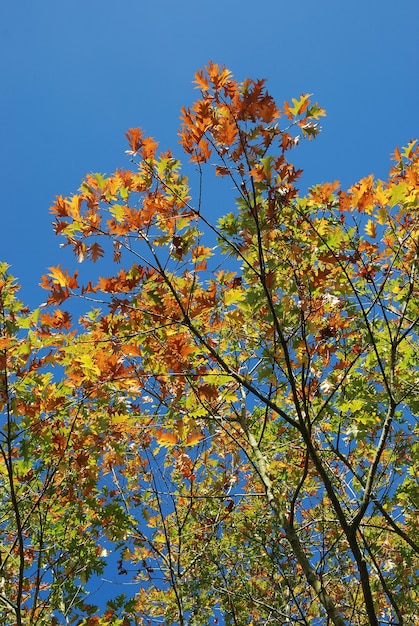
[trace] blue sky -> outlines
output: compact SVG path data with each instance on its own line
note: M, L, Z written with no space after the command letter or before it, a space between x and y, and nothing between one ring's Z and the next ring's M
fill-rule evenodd
M383 178L387 173L390 154L395 146L418 136L419 86L418 38L419 10L418 0L406 0L396 5L393 0L355 0L350 3L327 0L297 2L234 0L193 1L83 0L24 0L3 3L0 12L0 67L2 88L0 98L1 259L7 261L23 286L22 298L33 307L44 298L38 284L40 275L48 265L68 263L69 258L59 247L59 240L52 234L48 209L56 195L75 192L86 172L111 172L117 167L127 166L125 132L130 126L142 126L166 147L176 146L179 108L192 102L196 94L191 83L195 71L211 59L230 68L237 79L267 77L270 91L280 103L308 91L328 111L320 138L294 153L297 165L305 167L304 185L339 179L345 186L372 172Z

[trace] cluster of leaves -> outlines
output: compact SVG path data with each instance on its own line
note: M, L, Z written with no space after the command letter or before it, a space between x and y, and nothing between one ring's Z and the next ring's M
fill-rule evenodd
M396 153L387 183L367 177L344 192L336 182L315 186L302 198L296 186L299 174L287 157L302 136L315 137L323 110L306 94L279 109L262 81L235 82L227 69L212 64L195 75L201 98L182 112L180 143L202 176L207 168L230 180L237 193L236 208L213 224L200 206L193 205L187 179L171 152L158 153L158 144L137 128L127 132L133 168L109 176L87 175L77 195L54 202L55 230L73 250L77 259L121 266L109 274L82 284L77 273L53 267L41 282L48 291L48 308L30 315L15 298L16 287L3 265L1 286L2 414L1 436L3 509L1 532L0 601L6 623L103 625L108 624L354 624L414 624L418 598L419 447L418 443L419 377L418 333L419 151L414 142ZM130 579L129 595L115 593L101 613L86 596L103 571L110 548L117 557L115 581ZM73 328L67 307L76 297L89 306Z

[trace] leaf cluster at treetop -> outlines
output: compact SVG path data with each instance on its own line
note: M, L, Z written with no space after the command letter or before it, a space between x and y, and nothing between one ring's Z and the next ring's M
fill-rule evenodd
M55 231L73 251L78 262L97 262L100 275L84 281L76 270L51 267L41 281L48 294L46 305L31 313L15 296L18 288L5 263L0 265L1 454L0 625L76 624L82 626L175 624L180 626L298 624L415 625L419 600L418 474L419 355L418 346L419 296L419 150L415 141L395 153L387 182L368 176L344 191L337 182L317 185L301 196L296 185L301 174L288 158L301 138L316 138L324 111L305 94L278 107L261 80L237 83L227 69L212 63L194 76L200 97L181 113L180 143L200 178L228 179L237 197L230 211L214 223L205 208L201 188L195 201L179 161L136 127L127 132L131 166L108 176L88 173L76 195L57 198L52 208ZM106 605L95 591L99 581L106 595ZM74 301L84 312L73 322ZM105 565L113 557L111 575Z

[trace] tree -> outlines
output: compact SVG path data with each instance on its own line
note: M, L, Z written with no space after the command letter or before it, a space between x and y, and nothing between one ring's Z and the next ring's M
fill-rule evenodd
M337 182L314 186L302 197L295 186L300 174L287 158L300 137L315 138L324 111L306 95L278 108L262 81L235 82L228 70L211 63L195 77L201 95L191 108L183 109L180 142L202 182L205 175L228 180L236 197L233 211L212 222L200 184L196 203L192 201L187 179L170 150L159 154L157 143L135 127L127 132L132 166L109 176L87 174L78 193L54 203L55 230L81 261L103 262L109 276L90 274L87 282L57 265L41 281L48 292L48 308L29 314L15 297L16 285L2 266L2 468L1 577L2 624L177 624L181 625L310 624L414 624L419 600L418 559L419 460L418 247L419 150L414 142L396 152L387 183L368 176L344 192ZM99 612L89 591L113 554L113 578L131 582L122 595L107 585L108 606ZM73 323L68 310L76 298L81 317Z

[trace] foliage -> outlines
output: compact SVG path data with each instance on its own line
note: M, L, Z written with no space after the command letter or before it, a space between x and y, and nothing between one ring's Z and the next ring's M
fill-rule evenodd
M306 95L279 108L261 80L236 83L227 69L212 64L195 75L200 96L191 108L183 109L180 142L199 174L227 178L236 195L235 208L214 223L201 192L193 205L187 179L170 150L159 154L157 143L135 127L127 132L132 167L110 175L88 174L76 196L55 199L55 230L73 250L78 261L98 261L109 275L82 281L77 273L53 266L41 281L48 293L47 307L30 314L16 298L16 285L4 264L1 269L1 487L2 492L0 605L2 624L146 625L345 624L414 624L418 602L419 412L419 363L417 326L419 318L418 244L419 151L414 142L396 153L387 183L367 176L345 192L337 182L316 185L302 197L295 186L301 172L287 159L300 137L315 137L323 110ZM114 584L105 585L108 607L97 608L92 590L112 557ZM75 324L66 308L77 298L87 308ZM118 580L130 583L121 595Z

